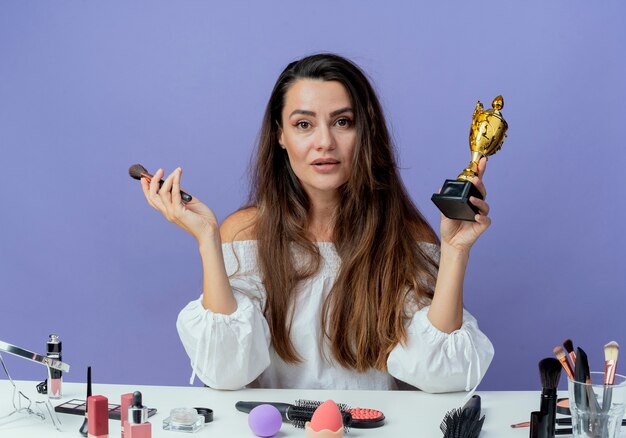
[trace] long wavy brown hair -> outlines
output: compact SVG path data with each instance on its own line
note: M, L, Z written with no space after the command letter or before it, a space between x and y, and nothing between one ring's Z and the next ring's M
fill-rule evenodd
M271 333L272 345L279 356L290 364L302 361L290 338L292 320L298 309L293 309L297 284L315 274L320 269L321 257L318 246L311 240L308 233L310 200L292 169L287 154L279 145L277 131L282 125L282 113L286 92L299 78L341 82L348 92L352 103L356 132L356 143L349 180L339 189L341 199L335 214L333 240L341 265L336 281L323 304L321 325L324 329L320 347L327 343L333 358L342 366L362 372L372 368L386 371L386 360L392 348L406 340L407 300L418 303L429 302L433 295L435 262L416 242L421 241L438 242L437 236L411 200L399 175L393 147L379 100L364 73L351 61L334 54L317 54L289 64L281 74L274 87L264 114L251 181L250 206L256 206L254 228L258 243L258 260L267 295L264 311ZM294 250L305 255L309 263L294 265Z

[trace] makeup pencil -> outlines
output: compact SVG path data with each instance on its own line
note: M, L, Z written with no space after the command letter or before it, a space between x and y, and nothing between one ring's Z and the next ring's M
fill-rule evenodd
M88 398L92 395L91 374L91 366L88 366L87 371L87 395L85 401L85 417L84 421L79 430L79 433L84 437L88 437Z

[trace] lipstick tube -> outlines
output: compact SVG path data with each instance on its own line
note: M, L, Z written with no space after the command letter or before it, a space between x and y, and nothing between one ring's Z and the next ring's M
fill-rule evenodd
M89 414L88 419L88 438L108 438L108 401L107 397L97 395L95 396L90 396L87 401Z
M49 372L48 393L48 397L51 399L60 399L62 396L62 371L48 367ZM47 343L47 357L61 361L62 359L61 353L62 349L62 344L58 335L56 334L50 334Z

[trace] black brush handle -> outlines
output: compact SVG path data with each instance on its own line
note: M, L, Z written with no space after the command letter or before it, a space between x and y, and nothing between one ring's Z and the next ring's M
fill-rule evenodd
M462 410L468 414L474 415L478 418L480 417L481 409L481 399L479 395L473 395L463 407Z
M181 190L180 189L180 193L182 200L186 202L190 202L192 200L192 196ZM163 185L164 181L162 178L159 182L159 188Z
M271 405L278 409L281 414L282 419L286 422L290 421L288 417L288 411L294 406L288 403L276 402L248 401L238 401L235 406L237 410L241 412L248 413L254 408L260 405L267 404Z

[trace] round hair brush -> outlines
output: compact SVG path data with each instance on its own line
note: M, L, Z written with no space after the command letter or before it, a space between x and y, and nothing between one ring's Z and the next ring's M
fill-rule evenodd
M137 180L141 180L141 178L144 178L150 183L153 177L141 164L135 164L129 167L129 175L133 178ZM182 200L186 202L190 202L192 200L192 196L181 190L180 193ZM159 182L159 187L163 186L164 180L161 179Z
M480 418L481 410L481 400L479 395L473 395L467 403L461 408L454 409L447 412L440 426L440 428L443 433L444 438L476 438L479 436L485 417Z

